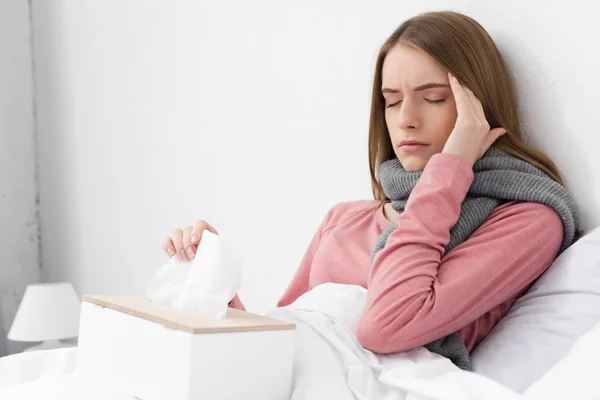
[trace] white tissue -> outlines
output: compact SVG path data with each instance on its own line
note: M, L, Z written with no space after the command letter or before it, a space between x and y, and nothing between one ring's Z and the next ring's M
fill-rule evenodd
M195 257L190 261L183 261L176 255L160 268L152 279L147 289L146 296L149 300L158 302L177 309L183 310L204 316L221 319L226 316L228 305L240 289L242 267L238 259L229 247L225 244L220 236L204 230Z

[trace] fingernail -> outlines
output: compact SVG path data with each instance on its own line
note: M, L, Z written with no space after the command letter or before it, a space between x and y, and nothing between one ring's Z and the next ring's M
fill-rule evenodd
M187 258L185 249L182 248L179 253L182 260L186 260L186 258Z
M189 257L189 258L193 258L194 256L194 252L192 247L191 246L187 248L187 253Z
M196 234L192 234L191 239L192 242L196 242L198 240L198 236Z
M173 256L175 254L175 250L171 247L170 246L167 250L167 251L169 255L169 256Z

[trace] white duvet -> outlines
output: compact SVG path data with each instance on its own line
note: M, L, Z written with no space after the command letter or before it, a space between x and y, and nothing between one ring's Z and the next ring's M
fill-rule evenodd
M358 286L334 284L323 284L310 291L288 307L271 310L269 316L297 323L297 341L294 358L294 381L292 391L292 400L336 399L403 400L488 400L565 399L576 398L580 400L600 398L600 386L594 384L594 371L600 370L600 325L578 340L571 353L524 393L518 394L489 379L474 373L460 370L448 360L421 348L388 356L377 355L361 347L355 339L356 326L365 301L366 290ZM75 373L77 350L73 348L19 354L0 359L0 400L23 399L73 399L134 400L131 396L90 377Z

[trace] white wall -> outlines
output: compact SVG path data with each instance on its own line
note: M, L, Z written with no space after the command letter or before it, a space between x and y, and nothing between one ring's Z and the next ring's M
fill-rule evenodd
M29 12L27 1L0 0L0 356L18 351L25 346L20 343L11 342L7 344L5 339L27 284L39 281L41 276L39 254L39 227L37 218L33 105Z
M516 70L525 114L534 141L557 160L584 210L584 228L599 224L600 214L593 208L600 198L597 122L595 118L600 82L596 77L600 55L593 53L600 37L590 1L572 1L555 5L509 0L501 3L466 1L400 1L362 2L335 1L323 2L156 0L58 0L33 2L41 182L44 278L71 281L81 293L143 291L153 273L165 260L160 249L161 238L175 228L204 217L234 242L246 267L241 295L249 308L260 312L273 305L289 281L311 237L329 207L339 201L370 197L366 143L371 79L378 46L404 19L424 10L450 7L474 16L492 33ZM583 172L596 173L595 178L583 176Z

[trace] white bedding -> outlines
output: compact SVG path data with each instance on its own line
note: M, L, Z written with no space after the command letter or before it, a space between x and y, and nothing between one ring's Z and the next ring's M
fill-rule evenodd
M600 325L596 327L579 340L571 353L522 395L516 393L489 379L477 374L460 370L449 361L422 348L389 356L377 355L360 347L355 338L356 325L365 301L366 290L358 286L331 284L323 284L307 293L290 306L273 310L268 314L272 317L295 322L297 326L298 342L295 350L293 400L333 399L406 400L512 400L566 398L588 399L600 398L600 390L594 383L593 371L600 371ZM74 372L78 350L72 348L19 354L0 359L0 398L4 400L21 399L74 399L133 400L130 396L93 379Z

